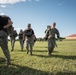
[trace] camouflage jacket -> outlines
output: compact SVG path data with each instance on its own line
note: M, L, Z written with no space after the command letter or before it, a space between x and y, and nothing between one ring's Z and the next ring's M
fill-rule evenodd
M9 36L12 38L16 38L18 35L16 31L17 30L12 31L12 34Z
M46 37L48 37L48 39L53 38L55 38L55 34L56 34L58 39L60 36L58 29L54 28L53 28L49 30L48 30L46 34Z

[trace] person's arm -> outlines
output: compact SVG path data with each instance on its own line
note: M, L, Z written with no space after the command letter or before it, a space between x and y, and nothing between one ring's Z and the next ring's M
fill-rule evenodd
M60 38L60 34L58 30L56 29L57 38Z
M25 33L27 31L24 31L23 34L23 43L25 39L26 34L25 36Z
M34 30L32 28L32 33L34 36Z
M32 33L33 41L35 38L34 30L32 28Z
M10 20L8 20L8 24L3 27L6 28L7 28L13 24L14 23Z
M22 40L24 43L25 39L25 34L23 34L23 38Z
M48 40L49 34L49 30L47 30L44 38L46 42L47 38Z

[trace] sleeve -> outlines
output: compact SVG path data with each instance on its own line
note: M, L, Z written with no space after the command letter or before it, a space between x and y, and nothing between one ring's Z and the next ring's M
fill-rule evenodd
M45 34L47 32L47 28L44 32Z
M46 33L46 37L50 36L49 35L49 30L47 30Z
M34 30L32 30L32 34L34 34Z
M60 34L57 28L56 30L57 38L60 38Z

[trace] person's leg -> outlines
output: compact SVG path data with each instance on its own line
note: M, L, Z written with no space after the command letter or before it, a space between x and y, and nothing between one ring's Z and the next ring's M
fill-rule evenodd
M11 46L12 48L12 38L10 38Z
M13 38L11 36L11 47L12 47L11 51L13 51Z
M32 47L30 43L30 55L32 55Z
M26 49L27 55L29 52L29 43L30 42L26 41Z
M5 36L2 40L4 41L1 43L1 47L4 54L6 58L6 64L9 65L10 63L10 54L8 48L7 36L6 38Z
M33 45L34 41L32 39L30 42L30 55L32 55Z
M19 39L21 50L23 50L22 41L22 39Z
M51 53L53 52L55 47L56 43L54 39L50 40L52 41Z
M49 39L48 42L48 55L52 55L51 54L53 50L53 44L51 39Z
M10 63L10 54L7 46L6 43L3 47L3 44L1 47L6 58L6 64L9 65Z
M15 40L16 39L12 38L12 50L10 51L13 51L14 50Z
M24 44L21 38L21 48L23 52L23 50Z

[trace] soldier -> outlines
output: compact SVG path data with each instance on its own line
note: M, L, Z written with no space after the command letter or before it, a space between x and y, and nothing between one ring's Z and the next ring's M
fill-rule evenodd
M18 34L17 35L16 29L15 31L13 26L12 30L12 34L10 36L11 43L12 49L11 51L15 50L14 49L15 40Z
M51 29L47 31L46 36L47 38L48 36L48 55L52 55L50 54L53 52L55 45L56 47L55 35L56 33L58 39L60 37L58 29L55 28L56 24L55 21L52 25Z
M27 55L29 53L29 47L30 47L30 55L32 55L33 44L34 45L34 32L33 29L31 28L31 24L28 24L27 29L25 29L25 31L24 31L23 40L24 40L24 37L26 42L26 50L27 50ZM26 37L26 38L25 37Z
M10 54L8 48L8 39L7 36L8 38L7 32L7 28L9 28L12 24L12 22L10 18L6 16L6 17L0 15L0 47L1 47L4 54L6 58L6 65L7 67L10 63Z
M45 41L47 41L49 34L49 32L47 31L51 30L51 26L49 25L48 25L46 30L45 31L45 38L44 36Z
M12 25L10 26L6 29L8 35L12 34L12 32L13 26ZM8 16L4 15L0 15L5 19L10 19L11 20ZM13 22L11 23L13 24Z
M45 31L46 34L48 30L52 28L50 27L52 26L48 25L46 30Z
M23 36L23 30L21 29L19 33L19 40L21 48L22 52L23 50L24 45Z

